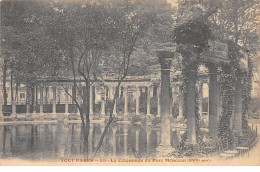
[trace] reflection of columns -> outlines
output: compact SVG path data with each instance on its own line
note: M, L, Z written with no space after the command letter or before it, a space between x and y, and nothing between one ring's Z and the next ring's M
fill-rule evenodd
M17 126L13 125L15 126L11 126L11 134L12 138L11 136L13 146L15 143L16 145L16 132ZM35 139L36 141L36 138Z
M158 85L157 90L157 96L158 100L157 105L157 117L160 117L161 113L161 99L160 88Z
M160 139L161 135L160 137L160 131L158 131L156 132L157 138L157 146L161 145L160 144Z
M171 103L170 96L170 70L172 59L174 55L174 53L173 52L165 51L158 51L157 54L161 67L161 142L159 147L158 148L159 153L161 150L162 154L167 154L171 152L168 152L173 150L173 149L171 145L171 137L170 118L170 101Z
M217 104L218 100L217 83L217 67L212 65L209 65L208 69L209 69L210 76L209 89L209 137L216 138L217 136L217 123L218 125L217 116L218 112L217 111L218 109Z
M139 139L140 135L139 137L140 133L140 129L138 127L136 130L136 152L139 153L140 149L139 143Z
M146 132L147 148L147 154L149 154L150 150L150 138L151 132L151 128L148 128Z
M128 146L127 148L128 144L128 125L124 125L123 131L124 133L124 156L127 156L127 152Z
M126 117L128 114L128 89L127 85L124 89L124 116Z
M140 90L138 86L136 88L136 115L140 115L139 109L140 101Z
M101 144L100 150L101 156L104 157L105 155L105 137L102 145ZM104 131L105 127L105 123L104 122L100 124L101 136Z
M113 137L113 141L112 145L113 149L113 157L116 157L116 153L117 147L116 142L117 144L116 139L116 137L117 127L113 128L112 127L112 132L113 136L111 137Z
M145 114L150 115L151 115L150 110L150 101L151 97L150 99L151 90L151 86L148 86L147 89L147 113Z
M4 143L3 145L4 139L4 128L5 126L4 125L0 125L0 142L1 140L0 149L0 157L3 158L4 154ZM0 100L1 102L2 97L0 97L1 98ZM0 93L1 96L3 94L1 93ZM0 114L1 116L1 111ZM2 90L1 91L2 93ZM1 105L2 107L2 104Z
M93 134L94 124L92 123L90 123L89 136L89 157L92 157L93 151Z
M242 135L242 85L241 81L242 79L241 75L243 74L241 74L236 78L235 93L235 101L234 118L234 131L238 133L240 135Z
M52 87L53 91L53 95L52 108L53 114L56 114L56 87L54 86Z

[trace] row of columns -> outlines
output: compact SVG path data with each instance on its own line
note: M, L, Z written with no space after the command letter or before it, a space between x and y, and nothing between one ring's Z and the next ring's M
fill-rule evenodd
M56 86L52 86L52 113L56 115L57 95ZM128 87L124 87L124 115L127 116L128 114ZM148 85L147 98L147 110L146 114L149 115L151 114L150 110L151 106L151 96L150 92L152 87ZM140 108L140 89L138 86L136 89L136 114L140 116L139 106ZM94 105L93 94L94 90L92 90L96 87L91 86L90 89L90 115L94 115L94 108L93 103ZM43 114L44 96L44 87L40 86L40 114ZM68 109L69 101L69 96L66 92L65 95L65 114L69 115L69 107ZM105 106L106 102L104 98L101 101L101 113L100 111L101 116L105 116ZM158 104L158 110L157 115L160 116L160 95L159 97L160 91L158 86L157 92ZM16 116L16 100L12 100L12 116ZM28 101L26 103L26 113L29 114L30 112L30 102ZM34 107L33 112L35 115L36 111L36 107L35 109L36 103L36 97L37 92L35 92L35 99L33 103L33 107ZM113 110L113 114L117 114L116 110L117 108L116 102ZM67 88L69 87L66 87L67 91L72 95L72 91ZM27 94L27 95L27 99L29 100L31 95Z
M208 126L209 132L208 134L209 138L217 139L218 131L218 121L221 110L221 105L220 90L219 79L218 75L217 66L213 64L208 64L209 77L208 88L209 86L208 99ZM195 112L195 104L192 103L195 102L195 95L192 93L195 93L195 85L196 81L194 80L195 76L195 71L191 70L189 79L191 84L188 86L187 101L188 99L187 126L187 138L190 143L196 143L196 133L195 114L192 112ZM234 104L234 125L233 130L242 136L242 81L241 77L236 77ZM203 82L201 82L199 86L200 94L199 108L201 116L203 112L202 107L203 101L202 103L203 94L202 96L203 88Z
M170 75L171 63L175 52L165 51L158 51L157 53L161 67L161 94L162 100L160 103L162 108L161 111L161 144L158 148L158 151L168 153L172 148L170 142L170 104L171 101L169 96L170 90ZM187 110L186 114L187 126L187 142L191 144L196 144L196 105L197 75L198 65L191 63L187 74L188 84L186 85L187 89ZM208 64L209 76L209 137L213 138L217 138L218 124L218 117L220 106L220 101L218 81L217 70L217 66L213 64ZM242 134L242 89L241 78L237 77L236 85L235 98L234 123L234 130L240 134ZM182 107L181 101L179 105L179 107ZM202 107L201 105L201 113L202 111ZM202 101L200 104L202 105Z

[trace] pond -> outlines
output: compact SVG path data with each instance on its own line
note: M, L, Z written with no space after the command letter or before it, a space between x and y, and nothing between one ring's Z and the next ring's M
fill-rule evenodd
M0 126L0 153L2 159L7 159L15 158L29 160L49 160L63 158L72 158L83 157L83 141L81 133L81 124L73 123L67 123L59 122L56 124L46 124L6 125ZM105 138L101 148L96 157L124 157L126 156L134 158L152 156L156 152L160 139L160 129L140 125L136 126L129 124L120 124L110 129ZM92 127L93 134L89 135L89 154L93 153L97 146L101 136L101 129L104 124L94 123ZM177 146L179 137L175 135L176 133L172 132L173 142L173 147Z

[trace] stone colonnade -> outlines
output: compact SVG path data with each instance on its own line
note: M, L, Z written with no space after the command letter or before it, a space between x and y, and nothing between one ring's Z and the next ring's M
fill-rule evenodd
M70 114L69 109L69 104L75 104L74 99L76 99L80 103L84 103L80 95L74 95L78 93L71 86L59 87L53 83L53 86L46 85L40 84L34 92L34 98L33 102L27 101L22 104L26 106L26 112L25 112L27 116L38 115L42 118L44 114L49 112L44 112L44 105L51 105L51 112L54 116L58 113L57 110L57 105L61 104L64 105L63 115L64 113L66 117ZM124 106L123 111L125 118L129 113L128 105L129 95L129 88L132 88L131 91L133 94L135 99L135 103L136 115L140 115L140 101L141 91L145 88L147 88L146 106L147 106L146 112L143 112L147 115L151 115L151 93L154 89L150 80L144 81L133 80L132 82L126 82L121 84L120 90L123 89L123 94ZM106 116L106 100L114 98L115 90L117 82L108 82L106 85L107 87L105 95L109 95L106 97L101 99L101 106L99 114L102 117ZM94 106L95 102L94 98L97 94L97 90L96 86L90 86L90 114L93 118L95 112L94 111ZM21 101L15 99L11 102L12 112L11 117L16 118L17 116L17 105L21 105ZM161 93L157 93L158 107L157 115L160 116L160 98L158 95ZM30 91L26 90L26 92L27 100L31 99L31 95ZM116 103L113 110L113 114L117 116L117 103ZM39 109L36 113L36 106L39 105ZM31 113L31 105L33 105L33 113ZM160 90L158 86L157 92ZM119 100L116 98L116 102ZM19 94L19 88L18 91Z
M200 117L204 117L203 106L203 101L202 103L204 86L206 83L208 86L208 105L207 114L208 118L206 121L207 128L209 129L208 135L210 139L211 138L216 139L218 132L218 120L220 116L221 112L221 105L220 88L218 66L213 64L207 64L208 72L208 76L205 80L205 76L198 79L198 84L199 100L199 111ZM233 121L231 121L234 125L234 131L241 135L242 135L242 85L241 78L237 77L236 83L235 94L234 101L235 99L235 105L234 112ZM191 144L196 142L196 126L195 121L191 121L187 122L187 132L188 140ZM195 114L191 113L196 111L194 106L188 102L188 112L187 117L188 115L187 121L191 117L195 120ZM190 92L187 95L187 99L193 102L195 99L195 95ZM193 81L194 85L197 81ZM194 94L195 92L195 85L194 88Z

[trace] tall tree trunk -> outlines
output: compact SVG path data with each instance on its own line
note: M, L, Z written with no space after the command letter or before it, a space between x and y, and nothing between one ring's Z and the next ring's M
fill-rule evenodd
M19 84L17 80L16 82L16 86L15 91L16 89L15 99L17 103L18 101L18 94Z
M84 156L85 154L88 159L89 155L89 147L88 143L89 143L88 137L89 139L90 122L89 114L90 110L89 107L90 109L90 81L88 78L85 82L86 84L85 91L83 91L83 98L84 96L85 100L83 100L83 105L82 109L86 119L85 118L86 123L85 124L85 128L81 128L83 129L84 139L84 147L83 152L84 150Z
M3 74L3 91L4 101L4 105L7 105L7 94L6 85L7 71L7 61L8 60L4 59Z

